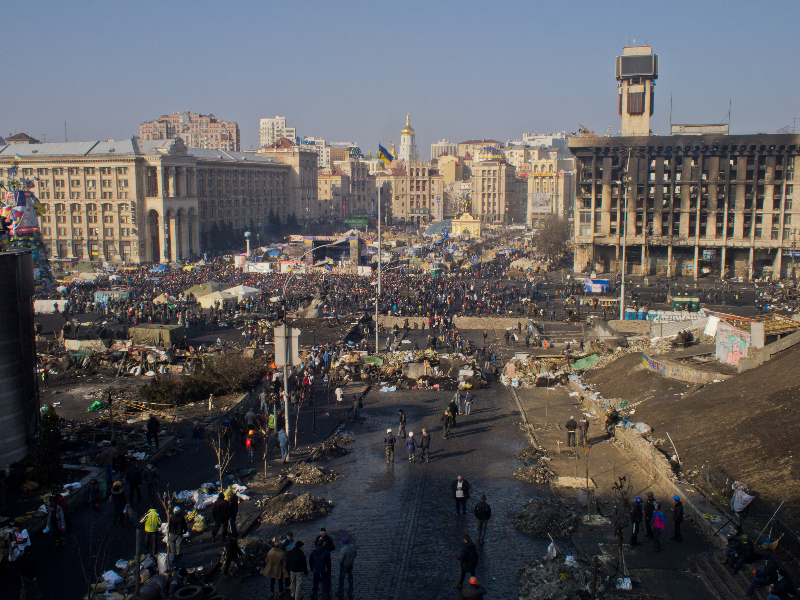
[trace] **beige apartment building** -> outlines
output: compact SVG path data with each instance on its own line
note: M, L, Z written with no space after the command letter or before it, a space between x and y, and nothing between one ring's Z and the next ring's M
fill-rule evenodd
M377 212L378 186L379 182L383 186L381 192L382 205L385 211L391 199L391 193L387 176L377 177L369 172L369 167L365 161L351 160L335 163L334 167L320 170L318 176L318 212L321 218L331 217L341 219L356 215L365 215Z
M497 149L491 148L496 152L492 153L485 149L479 152L472 167L472 189L471 193L472 203L472 216L488 223L496 222L509 223L515 215L519 219L520 209L517 205L525 202L518 197L519 187L516 183L516 167L505 162Z
M310 222L320 217L320 207L318 201L318 183L317 179L318 171L318 155L313 146L295 146L293 141L286 138L282 138L273 145L259 150L254 156L265 157L284 164L290 167L288 186L290 201L289 214L294 213L299 221Z
M391 170L388 176L391 192L391 213L393 222L412 223L420 224L442 219L444 212L444 181L442 176L427 164L423 163L415 163L407 164L402 161L394 161L391 166Z
M275 116L274 118L266 118L260 119L259 128L259 136L260 148L264 148L272 145L276 143L282 138L286 138L295 144L296 136L296 128L287 126L286 121L286 117Z
M291 167L270 158L219 150L187 148L180 137L169 141L133 139L79 142L64 144L19 144L0 148L0 177L18 160L21 175L28 178L38 177L34 191L48 211L39 221L50 258L76 263L86 261L122 263L160 262L201 255L215 229L242 231L258 223L265 223L271 209L285 218L292 208Z
M497 148L499 149L503 147L503 143L497 140L485 139L479 140L469 140L458 144L458 156L461 157L469 156L474 158L479 152L483 148L487 146Z
M163 116L156 120L140 124L140 140L150 141L167 140L181 137L186 145L194 148L217 149L240 152L240 136L238 124L234 122L220 121L213 115L203 115L186 111Z
M549 214L554 214L561 218L568 219L573 217L575 190L575 158L569 155L567 151L560 147L540 148L532 148L529 160L526 164L527 180L527 224L532 225L541 221Z

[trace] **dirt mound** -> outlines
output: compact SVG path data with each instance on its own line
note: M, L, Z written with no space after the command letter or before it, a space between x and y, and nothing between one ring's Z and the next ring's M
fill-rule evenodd
M549 534L555 538L562 538L569 537L575 529L579 521L577 514L559 499L554 497L548 498L535 498L526 503L523 509L513 520L514 527L521 532L532 537L545 537Z
M289 522L313 520L328 515L333 507L333 503L322 498L314 497L307 493L299 496L292 493L284 493L270 500L261 516L261 523L279 524Z
M318 484L325 483L341 478L340 474L323 467L319 467L306 463L300 463L286 475L295 483L304 484Z
M581 600L590 598L591 566L583 560L575 560L570 562L548 561L543 562L539 559L535 559L519 572L518 579L520 590L519 596L520 600Z

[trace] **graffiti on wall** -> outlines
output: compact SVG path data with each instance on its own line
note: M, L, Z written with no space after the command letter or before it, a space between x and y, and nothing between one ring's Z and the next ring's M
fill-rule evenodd
M716 340L716 346L715 357L721 362L732 365L738 365L741 358L746 358L751 342L751 337L750 333L736 328L722 321L717 325Z

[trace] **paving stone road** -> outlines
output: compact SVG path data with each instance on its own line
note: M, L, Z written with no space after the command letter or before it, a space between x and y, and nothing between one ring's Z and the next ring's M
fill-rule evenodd
M535 556L543 554L546 544L519 534L510 522L528 498L547 491L517 481L511 474L521 465L513 455L528 443L519 427L519 416L509 392L500 385L477 392L472 416L460 416L449 440L443 440L439 420L453 392L401 391L392 393L370 392L365 401L363 424L347 424L343 431L355 439L352 453L324 465L342 473L344 478L321 486L294 486L293 492L309 491L336 503L330 516L312 522L287 524L276 528L262 525L253 534L266 537L292 530L296 539L304 540L308 553L319 528L325 526L339 547L341 537L348 534L359 550L354 571L356 600L418 600L459 597L455 586L460 570L456 557L464 533L477 534L473 508L482 493L486 495L493 512L476 575L489 592L488 598L516 598L516 572ZM388 426L396 430L398 408L406 412L409 430L418 435L424 426L433 434L431 462L409 464L403 440L397 445L395 463L387 467L382 440ZM268 579L255 577L243 580L220 581L219 589L230 598L263 599ZM457 517L450 485L459 473L472 484L467 517ZM333 553L333 592L338 581L338 552ZM309 597L311 581L306 580L304 597Z

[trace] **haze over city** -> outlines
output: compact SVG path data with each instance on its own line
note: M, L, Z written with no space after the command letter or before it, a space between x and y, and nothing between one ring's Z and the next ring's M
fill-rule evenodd
M139 124L173 112L198 112L240 124L242 149L258 148L258 119L282 114L303 135L355 143L375 155L378 137L396 139L408 112L417 134L417 143L426 157L431 143L444 138L456 142L471 138L516 139L524 132L576 131L580 122L600 135L619 132L613 58L627 44L648 44L661 56L655 112L651 125L655 133L668 134L670 94L673 98L673 123L726 123L731 100L731 133L772 132L790 124L797 113L798 78L794 29L800 8L796 2L656 3L623 2L375 3L147 2L128 3L84 2L80 3L40 2L8 4L3 11L9 47L0 118L0 136L23 131L43 141L60 141L69 140L122 139L138 134Z

